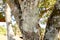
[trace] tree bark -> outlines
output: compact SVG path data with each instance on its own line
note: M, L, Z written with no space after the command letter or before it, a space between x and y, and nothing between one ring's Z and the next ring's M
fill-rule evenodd
M5 11L5 16L6 20L7 32L7 40L16 40L12 37L14 37L14 33L12 27L11 15L11 11L8 4L6 4Z
M8 0L6 1L10 6L13 14L16 19L17 23L18 21L19 27L23 35L23 40L40 40L40 28L38 23L39 19L39 9L37 5L38 5L38 1L40 0ZM18 19L18 20L17 21L17 19Z
M45 37L44 35L44 40L59 40L60 38L59 39L60 33L59 34L60 28L60 0L57 0L56 5L55 3L53 11L48 19L48 20L46 28Z

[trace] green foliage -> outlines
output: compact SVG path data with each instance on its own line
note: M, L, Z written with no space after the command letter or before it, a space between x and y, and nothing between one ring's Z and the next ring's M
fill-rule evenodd
M39 8L43 8L43 7L47 8L53 6L56 2L56 0L45 0L41 2L40 2L38 6Z
M2 12L0 12L0 18L3 18Z
M46 0L39 2L38 8L39 6L40 9L40 15L39 15L41 19L42 17L43 20L39 23L44 24L48 21L47 20L51 13L53 9L54 5L56 2L56 0Z
M6 0L3 0L4 4Z
M45 0L41 2L39 2L38 6L40 9L41 14L42 14L53 9L54 5L56 2L56 0Z
M5 28L1 26L0 27L0 35L6 35L6 28Z

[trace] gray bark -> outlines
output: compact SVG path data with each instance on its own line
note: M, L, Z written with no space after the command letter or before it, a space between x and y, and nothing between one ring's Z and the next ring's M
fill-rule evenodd
M38 23L39 17L39 8L37 7L38 3L39 0L7 0L6 2L10 5L12 12L12 13L14 16L19 25L19 27L23 35L23 40L40 40L40 28Z
M46 30L44 38L44 40L60 40L59 35L60 37L60 31L59 33L60 29L60 0L57 0L56 5L55 3L53 11L48 19L47 26L46 25Z

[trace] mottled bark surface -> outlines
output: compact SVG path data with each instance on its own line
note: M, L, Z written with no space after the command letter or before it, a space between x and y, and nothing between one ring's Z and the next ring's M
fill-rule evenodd
M40 30L40 28L38 24L39 16L39 8L37 7L38 3L39 0L7 0L7 2L10 6L12 10L13 15L14 15L16 20L19 24L19 28L20 28L23 35L23 40L40 40L40 34L39 36L40 32L39 28ZM18 20L17 21L17 19L18 19Z
M44 40L59 40L60 32L59 34L60 26L60 0L57 0L57 1L54 7L53 11L48 19L47 26L46 25L46 30L44 38Z
M37 7L38 1L36 0L29 0L25 1L25 0L21 3L22 12L23 14L22 15L23 23L22 24L23 34L24 38L23 36L24 40L39 40L39 33L38 35L39 32L39 28L38 23L39 15L38 17L39 13L38 14L39 10Z

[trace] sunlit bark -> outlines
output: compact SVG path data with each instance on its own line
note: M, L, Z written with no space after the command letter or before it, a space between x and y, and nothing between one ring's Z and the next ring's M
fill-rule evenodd
M16 40L12 37L14 37L14 33L12 28L11 17L11 11L8 4L6 4L5 11L6 22L7 28L7 40Z

